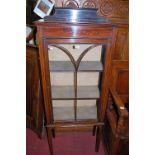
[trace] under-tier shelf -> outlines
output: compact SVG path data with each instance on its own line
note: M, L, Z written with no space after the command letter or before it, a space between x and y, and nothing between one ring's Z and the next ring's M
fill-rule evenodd
M76 99L75 96L74 89L76 89L72 86L52 86L52 99L55 100L72 100ZM96 86L78 86L77 89L77 99L98 99L100 95L99 90L100 89Z
M50 61L49 63L49 67L50 71L57 72L63 71L70 72L74 72L75 70L73 65L71 61ZM93 71L98 72L102 72L103 68L103 66L101 62L97 61L81 61L78 69L79 73L81 70L81 72L83 71L85 72L90 71L95 72Z
M54 120L56 121L65 120L73 120L75 119L74 114L74 108L72 107L53 107ZM77 107L77 120L90 119L95 119L96 121L97 117L97 107L95 106L87 106L85 107Z

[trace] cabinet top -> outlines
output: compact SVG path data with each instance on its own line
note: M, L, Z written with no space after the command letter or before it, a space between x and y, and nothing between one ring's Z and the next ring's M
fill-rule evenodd
M62 23L60 24L64 23L77 24L111 24L108 20L107 18L103 17L97 15L97 9L88 9L84 8L80 9L62 8L55 8L55 11L53 15L52 16L48 16L44 17L45 18L41 20L36 22L36 23L40 22L38 23L48 23L46 22L55 23Z

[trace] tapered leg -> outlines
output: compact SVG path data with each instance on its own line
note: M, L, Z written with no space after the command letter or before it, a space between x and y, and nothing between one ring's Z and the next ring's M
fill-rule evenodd
M52 129L52 135L54 139L55 137L55 129Z
M97 127L95 125L93 128L93 136L95 136L96 130Z
M50 128L47 128L47 135L48 141L50 152L51 155L53 155L53 151L52 138L52 132Z
M99 150L101 138L101 134L102 130L101 126L98 126L97 129L96 136L96 140L95 151L98 152Z

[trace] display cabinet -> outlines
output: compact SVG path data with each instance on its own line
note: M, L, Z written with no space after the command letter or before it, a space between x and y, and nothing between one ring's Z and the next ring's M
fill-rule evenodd
M35 22L37 27L39 48L39 55L44 102L46 118L46 125L49 145L51 153L53 155L52 139L55 135L55 131L60 130L84 130L89 127L93 130L96 137L96 151L98 151L101 139L102 129L107 100L108 98L108 89L109 85L112 51L113 51L115 42L116 26L108 21L106 18L97 16L96 9L64 9L56 8L54 16L48 16L41 20Z

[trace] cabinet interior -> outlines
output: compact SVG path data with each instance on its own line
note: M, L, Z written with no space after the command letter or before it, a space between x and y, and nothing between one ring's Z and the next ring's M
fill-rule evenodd
M65 121L86 120L98 120L97 108L99 103L100 97L100 83L102 75L104 69L104 65L105 45L83 44L55 44L53 45L48 45L48 51L49 69L50 73L51 91L52 101L53 113L54 121Z

